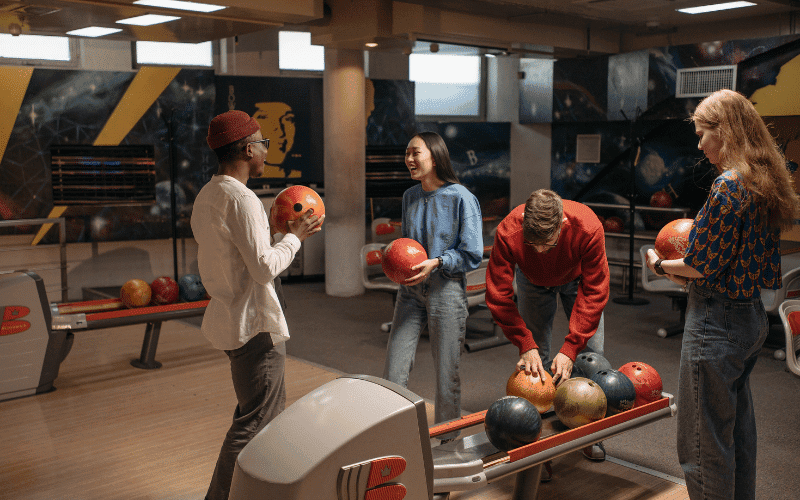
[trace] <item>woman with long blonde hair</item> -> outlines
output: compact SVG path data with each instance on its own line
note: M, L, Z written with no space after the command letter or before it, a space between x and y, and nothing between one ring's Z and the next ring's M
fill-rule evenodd
M696 217L689 238L689 247L685 258L665 260L653 250L648 250L647 265L653 271L687 287L689 292L681 355L678 400L678 425L677 448L691 499L754 499L756 483L756 427L749 378L769 329L769 323L761 298L761 288L778 289L781 285L780 231L791 227L800 214L800 204L783 156L752 103L739 93L721 89L702 100L691 117L698 137L698 147L719 172L706 202Z

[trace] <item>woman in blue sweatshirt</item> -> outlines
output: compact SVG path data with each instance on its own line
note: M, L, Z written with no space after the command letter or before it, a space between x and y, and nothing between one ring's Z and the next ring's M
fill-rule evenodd
M466 273L479 267L483 256L482 217L477 197L459 183L451 164L448 150L441 136L430 131L416 134L409 142L405 155L405 162L413 180L419 180L420 184L408 189L403 196L402 236L419 242L425 249L429 258L414 267L419 272L401 285L398 292L387 350L384 378L406 387L421 333L427 324L436 373L435 423L459 418L461 396L459 370L460 355L465 336L467 312ZM455 435L444 435L444 440L452 439Z

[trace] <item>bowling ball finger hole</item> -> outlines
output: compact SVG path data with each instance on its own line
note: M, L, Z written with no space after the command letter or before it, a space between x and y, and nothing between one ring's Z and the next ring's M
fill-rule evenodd
M301 203L297 203L293 205L293 210L296 212L301 212L303 207Z

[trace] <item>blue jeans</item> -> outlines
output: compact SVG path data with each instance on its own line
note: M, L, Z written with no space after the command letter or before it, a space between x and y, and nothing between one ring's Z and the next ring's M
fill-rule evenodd
M238 403L234 411L233 420L224 440L205 500L224 500L228 497L236 460L240 452L249 441L285 408L286 399L284 373L286 350L285 343L273 344L269 333L263 332L253 337L243 346L234 350L225 351L229 358L233 384Z
M384 378L407 388L409 375L413 365L420 334L427 324L436 374L435 423L460 418L460 407L461 395L459 369L461 352L465 337L467 312L466 283L465 273L449 274L443 271L434 271L424 282L413 286L401 286L398 292L387 349ZM447 434L441 438L453 437Z
M563 285L552 287L548 287L533 285L517 267L515 275L516 280L518 307L521 316L527 327L531 332L544 368L549 371L552 360L550 353L553 323L557 309L557 297L561 299L563 309L569 321L577 297L580 278ZM604 319L602 313L596 333L589 340L586 347L582 352L594 352L602 356L604 352Z
M691 500L712 499L742 500L755 499L757 434L749 378L768 332L768 318L760 299L734 300L723 294L693 285L689 291L680 365L677 423L677 450Z

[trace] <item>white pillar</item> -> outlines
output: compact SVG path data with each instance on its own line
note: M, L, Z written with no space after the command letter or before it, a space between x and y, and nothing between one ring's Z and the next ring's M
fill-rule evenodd
M362 294L364 289L361 279L360 251L366 240L365 217L365 159L366 137L364 51L325 49L325 68L323 76L324 131L324 190L326 210L325 231L325 275L326 291L327 295L347 297Z

